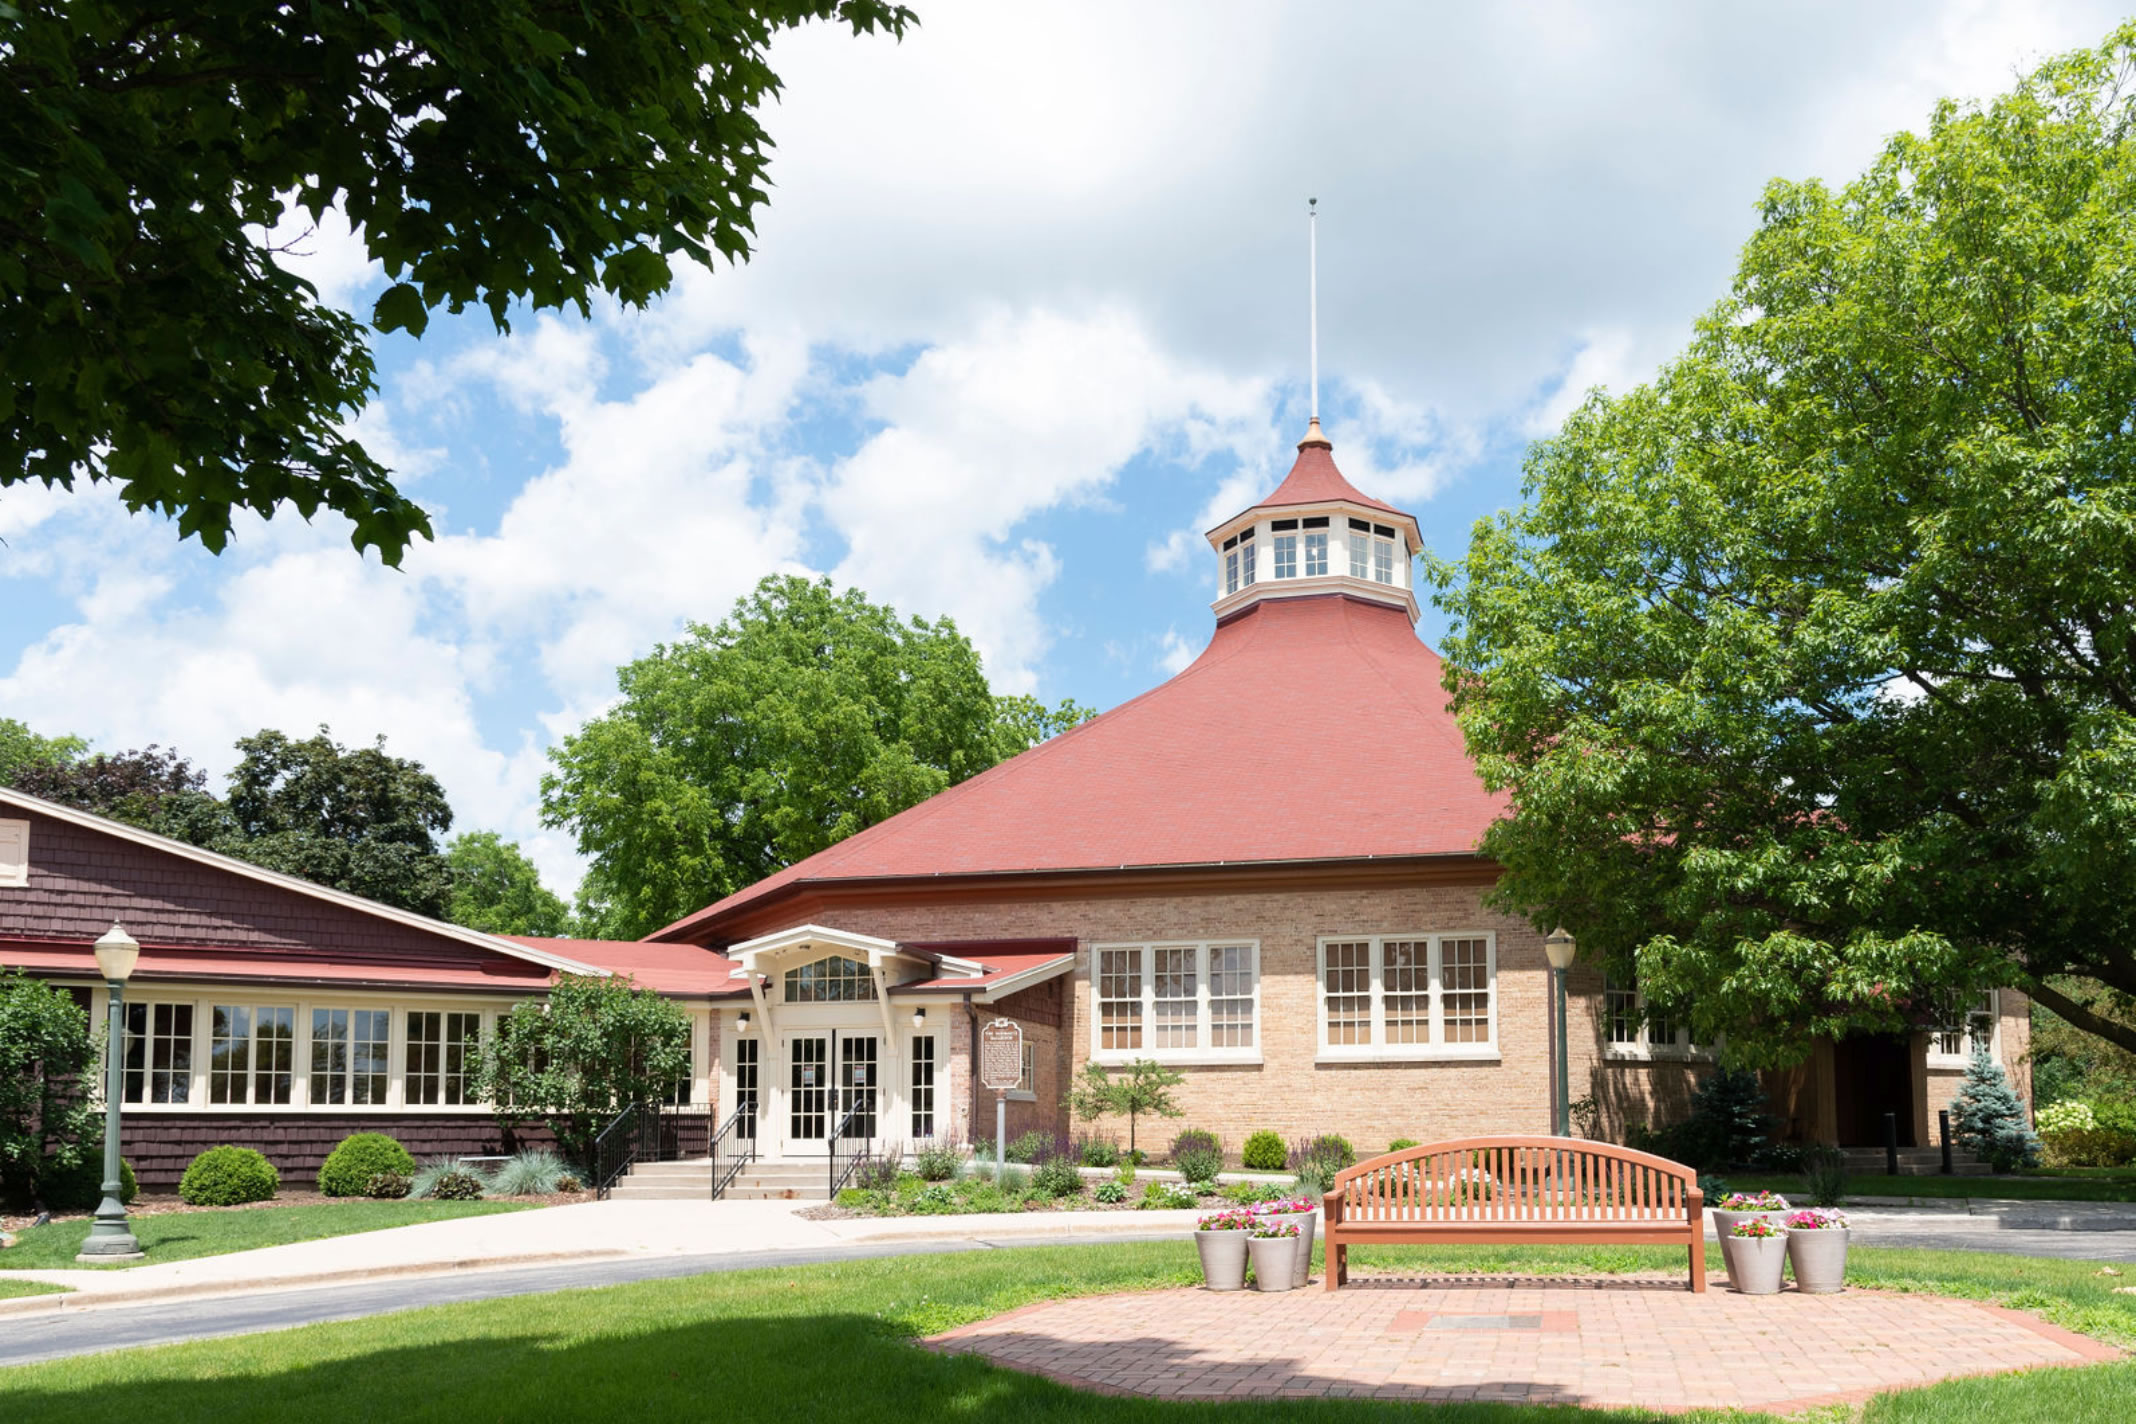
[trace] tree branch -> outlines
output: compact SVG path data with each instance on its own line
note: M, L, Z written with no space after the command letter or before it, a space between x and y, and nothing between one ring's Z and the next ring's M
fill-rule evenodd
M2133 1027L2095 1013L2044 983L2038 982L2025 990L2031 998L2081 1030L2095 1035L2128 1052L2138 1051L2138 1035L2134 1035Z

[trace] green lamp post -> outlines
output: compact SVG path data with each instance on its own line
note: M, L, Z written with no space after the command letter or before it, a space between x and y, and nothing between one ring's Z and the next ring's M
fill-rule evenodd
M1573 938L1562 926L1545 938L1545 948L1554 983L1555 1058L1556 1099L1555 1104L1555 1134L1562 1137L1570 1136L1570 1121L1566 975L1574 959L1576 946Z
M106 1262L141 1259L144 1255L130 1230L122 1197L120 1128L124 1056L123 989L138 960L140 945L116 923L94 946L95 960L108 985L109 1010L106 1049L106 1111L102 1200L76 1260L87 1262Z

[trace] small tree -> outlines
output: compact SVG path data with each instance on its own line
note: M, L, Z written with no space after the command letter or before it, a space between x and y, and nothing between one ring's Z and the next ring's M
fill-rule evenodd
M99 1058L86 1014L66 992L15 973L0 974L0 1197L27 1200L43 1198L47 1185L79 1169L88 1152L101 1145L100 1121L83 1079Z
M2037 1164L2041 1142L2028 1124L2024 1105L2009 1084L2003 1069L1978 1045L1952 1107L1954 1137L2001 1173Z
M1081 1118L1092 1119L1112 1114L1125 1114L1129 1120L1129 1150L1132 1155L1136 1149L1136 1123L1139 1115L1150 1114L1176 1119L1185 1113L1171 1095L1171 1089L1185 1081L1182 1075L1152 1060L1138 1059L1120 1070L1120 1076L1112 1076L1104 1066L1088 1061L1071 1095L1072 1107Z
M657 993L637 987L627 978L559 975L546 1000L522 1001L500 1019L482 1054L482 1085L504 1130L536 1123L549 1123L566 1153L582 1163L590 1159L594 1139L606 1122L627 1103L658 1101L689 1065L690 1022L686 1012Z

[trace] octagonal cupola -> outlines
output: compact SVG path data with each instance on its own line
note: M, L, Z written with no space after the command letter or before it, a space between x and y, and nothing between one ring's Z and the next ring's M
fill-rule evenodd
M1268 497L1209 531L1207 537L1217 557L1217 595L1212 608L1221 620L1261 600L1337 593L1402 608L1414 624L1420 615L1410 575L1411 560L1423 547L1416 520L1392 506L1361 493L1337 470L1331 444L1313 419L1289 475Z

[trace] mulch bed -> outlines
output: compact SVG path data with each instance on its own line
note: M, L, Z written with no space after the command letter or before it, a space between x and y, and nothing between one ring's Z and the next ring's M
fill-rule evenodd
M184 1203L176 1195L142 1194L126 1207L130 1218L188 1213L241 1211L259 1207L310 1206L370 1201L376 1198L330 1197L316 1191L283 1190L269 1201L232 1206L200 1206ZM552 1205L570 1204L594 1200L593 1191L542 1196L489 1196L482 1200ZM36 1220L34 1215L0 1215L0 1230L14 1231L31 1226ZM52 1213L54 1222L91 1219L95 1214L92 1209Z

